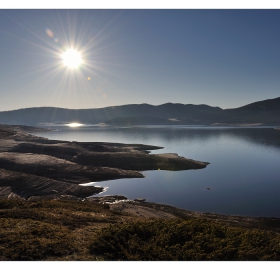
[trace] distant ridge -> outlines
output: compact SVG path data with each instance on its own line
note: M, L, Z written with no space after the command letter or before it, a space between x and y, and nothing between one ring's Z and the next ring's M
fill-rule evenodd
M235 109L223 109L206 105L200 105L173 103L166 103L161 105L139 104L133 104L93 109L68 109L52 107L39 107L29 108L0 112L0 124L7 124L26 125L41 126L48 123L57 124L76 122L87 124L92 124L105 123L111 125L169 124L176 125L181 124L190 125L205 125L222 124L235 125L247 123L253 124L256 123L264 125L280 125L280 97L273 99L269 99L252 103Z

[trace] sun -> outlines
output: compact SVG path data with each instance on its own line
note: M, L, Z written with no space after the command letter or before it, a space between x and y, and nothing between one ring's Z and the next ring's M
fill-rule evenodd
M61 55L63 62L65 66L71 69L75 69L79 67L82 63L83 62L82 59L80 52L74 49L68 49Z

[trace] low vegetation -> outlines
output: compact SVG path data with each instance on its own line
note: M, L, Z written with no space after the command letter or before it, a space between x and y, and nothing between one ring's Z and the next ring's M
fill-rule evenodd
M90 260L95 259L87 254L88 241L96 229L109 223L114 223L119 219L116 219L114 214L110 212L107 205L77 201L40 201L2 200L0 203L0 221L1 225L0 232L0 260L78 260Z
M280 234L275 231L252 228L235 227L208 219L187 217L178 219L149 219L141 217L136 217L110 210L108 205L85 201L50 200L46 201L2 200L0 204L0 260L133 260L280 260Z
M280 234L254 229L246 229L226 226L209 220L192 218L186 221L180 220L159 220L129 223L119 226L112 226L102 229L95 241L91 244L90 249L91 253L98 254L107 260L174 260L178 261L189 260L280 260Z

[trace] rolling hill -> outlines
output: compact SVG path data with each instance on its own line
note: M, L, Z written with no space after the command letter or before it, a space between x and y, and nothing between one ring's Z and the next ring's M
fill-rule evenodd
M255 102L238 108L230 109L222 109L218 107L213 107L206 105L181 104L168 103L160 105L138 104L134 104L93 109L68 109L52 107L43 107L29 108L0 112L0 124L6 124L26 125L41 126L47 124L59 124L77 122L87 124L93 124L104 123L112 125L170 124L175 125L181 124L190 125L208 125L217 124L240 125L246 123L268 125L280 125L280 97L278 98Z

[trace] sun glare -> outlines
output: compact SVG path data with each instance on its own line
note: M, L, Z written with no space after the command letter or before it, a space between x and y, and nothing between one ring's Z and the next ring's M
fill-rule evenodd
M72 127L79 127L83 125L79 123L70 123L68 124L67 125L67 126Z
M81 65L82 61L81 54L77 51L74 49L69 49L63 53L62 56L61 55L64 65L71 69L75 69L79 67Z

